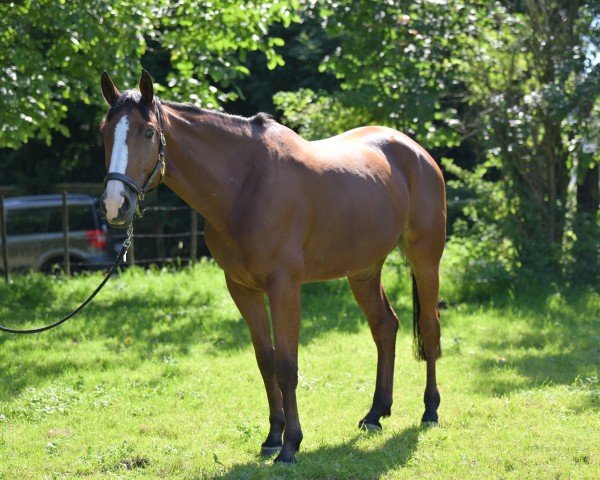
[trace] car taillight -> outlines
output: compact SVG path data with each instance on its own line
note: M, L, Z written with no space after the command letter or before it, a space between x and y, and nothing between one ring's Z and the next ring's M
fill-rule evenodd
M90 230L86 231L87 236L89 241L92 246L102 250L107 246L107 233L102 230L99 229L95 230Z

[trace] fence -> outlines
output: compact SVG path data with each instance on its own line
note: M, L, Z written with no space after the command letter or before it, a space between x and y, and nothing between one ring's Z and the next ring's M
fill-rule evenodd
M136 222L136 231L127 256L128 266L172 263L179 265L192 263L200 256L210 256L204 241L203 219L187 205L181 206L146 206L143 220ZM62 191L62 243L63 259L60 267L69 276L72 269L82 269L107 266L107 262L97 264L75 260L71 254L71 246L72 236L69 230L69 207L67 191ZM0 190L0 238L2 246L2 268L5 280L9 281L9 261L7 236L6 215L4 211L4 195ZM111 255L116 255L126 237L124 231L109 229L109 239L114 251ZM475 201L472 199L453 199L448 201L449 218L458 216L463 205ZM171 217L169 221L165 221L165 214ZM173 219L174 214L181 217ZM164 218L157 218L160 214Z
M127 262L131 265L141 265L159 263L174 262L178 264L194 262L198 257L198 251L205 255L209 254L206 247L199 249L199 239L203 238L204 234L204 230L199 230L199 215L192 209L188 206L149 206L144 209L144 219L137 222L136 229L141 231L141 233L134 233L134 237L127 256ZM148 224L146 222L152 214L158 212L189 212L189 230L169 232L149 232L145 231ZM189 239L187 254L169 255L163 255L138 258L136 255L136 245L139 250L140 244L148 240L178 240L180 243L182 239ZM124 240L126 237L125 233L119 234L112 233L111 238L118 240ZM158 251L168 251L167 248L157 248ZM181 221L177 224L181 225Z
M3 192L0 192L0 239L2 243L2 249L3 269L5 280L8 284L9 280L8 255L7 234L4 209L4 196Z
M144 212L144 219L136 223L136 232L127 255L128 266L172 263L179 265L193 263L200 256L209 255L204 242L203 220L190 206L148 206ZM74 236L69 227L69 196L65 190L62 194L61 216L62 222L62 261L59 266L69 276L74 269L89 269L107 266L108 262L96 263L78 260L73 257L73 248ZM0 236L2 255L2 269L5 280L9 282L10 260L8 247L7 216L3 192L0 192ZM109 228L102 243L107 247L112 247L113 251L107 253L115 256L127 235L122 231ZM158 214L170 216L169 222L152 219ZM175 245L168 243L177 241Z

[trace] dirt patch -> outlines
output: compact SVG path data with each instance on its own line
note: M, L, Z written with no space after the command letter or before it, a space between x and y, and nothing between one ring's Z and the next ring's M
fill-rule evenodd
M119 465L126 470L131 470L140 468L142 469L149 465L150 462L148 458L144 457L132 457L134 458L126 459L122 460Z
M67 437L72 435L72 431L70 429L56 428L52 429L47 432L47 436L51 438L62 437Z

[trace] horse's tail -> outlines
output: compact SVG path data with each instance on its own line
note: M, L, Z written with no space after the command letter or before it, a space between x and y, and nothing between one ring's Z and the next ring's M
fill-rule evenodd
M426 360L426 357L423 340L418 323L421 310L416 279L413 273L411 271L412 281L413 313L413 350L416 360ZM439 342L436 354L436 358L441 357L441 346Z
M411 273L412 279L412 287L413 309L413 352L417 360L425 360L426 358L424 348L423 340L418 323L420 312L421 311L417 284L414 273Z

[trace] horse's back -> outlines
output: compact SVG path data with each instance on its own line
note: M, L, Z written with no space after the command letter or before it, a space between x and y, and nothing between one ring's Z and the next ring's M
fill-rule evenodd
M289 171L293 178L293 184L300 187L298 191L306 220L306 227L302 239L307 280L316 280L349 275L385 258L398 242L408 220L409 196L407 178L386 155L378 145L382 132L375 129L365 129L364 135L358 130L327 139L313 142L299 142L296 148L290 149L293 155ZM290 198L297 206L296 199Z
M401 177L408 187L411 203L420 206L419 212L425 212L431 210L432 214L437 217L436 212L443 210L445 215L446 206L445 195L445 184L441 170L435 161L425 148L403 133L391 128L378 126L368 126L354 129L333 137L311 143L320 149L325 147L329 152L335 145L350 150L359 145L379 154L374 156L368 155L362 157L362 161L368 169L381 162L388 165L391 172ZM411 209L412 216L418 213L415 209ZM325 162L332 162L331 158Z
M347 182L359 190L367 189L373 183L379 191L394 199L395 193L399 193L404 206L408 206L403 194L407 191L410 197L408 201L413 203L432 202L437 204L431 208L445 208L445 192L443 176L439 167L431 156L423 147L406 135L391 128L379 126L368 126L354 129L326 139L309 142L309 166L320 174L331 172L340 173L340 182Z
M279 125L268 130L269 148L273 155L260 164L261 170L253 196L235 218L236 236L241 247L240 254L253 270L264 268L267 275L270 263L297 265L304 282L354 275L382 261L418 220L421 204L428 203L427 194L416 190L428 190L428 183L433 184L433 197L440 197L439 182L427 178L439 170L427 152L401 133L385 127L363 127L323 140L308 142L285 127Z

